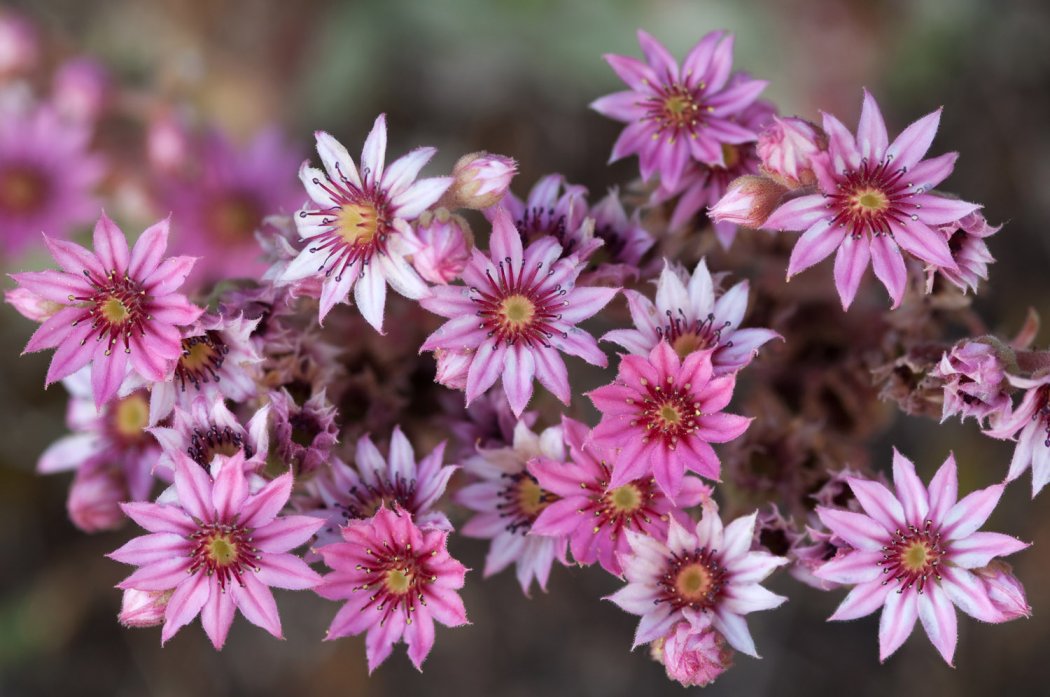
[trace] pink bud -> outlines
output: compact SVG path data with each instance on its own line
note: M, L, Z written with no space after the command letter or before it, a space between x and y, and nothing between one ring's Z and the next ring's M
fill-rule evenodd
M164 622L165 610L170 599L173 594L173 590L165 591L142 591L134 589L124 590L121 609L117 620L126 627L135 627L140 628L160 625Z
M411 254L411 263L422 278L431 283L445 285L458 278L469 260L473 242L473 236L468 223L462 217L452 214L445 208L439 208L432 212L426 211L417 219L412 236L407 236Z
M16 309L20 314L28 319L38 322L43 322L55 314L58 310L62 309L63 305L45 298L25 288L17 288L5 291L5 301Z
M1023 586L1012 572L1012 568L1008 563L998 560L993 560L989 565L973 571L983 585L990 601L1002 615L1000 622L1004 622L1022 617L1027 618L1031 616L1031 609L1027 602Z
M733 652L726 644L721 635L710 626L710 621L702 617L699 621L679 622L663 640L662 649L658 658L663 664L669 678L677 681L684 686L704 686L710 684L726 670L732 666Z
M110 87L109 75L103 66L95 60L85 57L70 60L59 68L54 77L52 101L60 114L75 121L92 122L96 120L103 110L109 97Z
M931 371L931 375L944 381L942 422L951 416L958 415L964 420L971 415L981 422L989 417L1006 414L1011 408L1011 398L1006 391L1007 385L1005 367L996 347L981 341L961 341L943 355L937 366Z
M759 228L778 205L787 189L768 177L749 175L745 175L734 180L726 193L709 211L710 217L717 222L725 222L753 229Z
M0 11L0 75L8 75L23 72L32 68L37 62L39 51L38 38L36 29L26 18L5 9Z
M771 124L760 134L757 145L757 151L761 160L763 170L788 188L793 189L816 182L810 161L813 156L827 148L827 137L819 127L803 119L795 117L782 118L774 116Z
M93 532L115 529L124 523L125 517L119 504L129 498L124 477L120 469L94 460L86 463L77 471L67 499L67 508L70 519L80 529L86 532Z
M517 170L517 163L512 158L481 152L464 155L455 165L453 171L454 181L449 194L450 200L454 202L453 207L463 207L473 209L483 209L491 207L500 201L509 188L510 183Z
M442 349L438 349L434 351L437 362L435 381L451 389L465 390L468 370L471 364L471 353L467 351L458 351Z

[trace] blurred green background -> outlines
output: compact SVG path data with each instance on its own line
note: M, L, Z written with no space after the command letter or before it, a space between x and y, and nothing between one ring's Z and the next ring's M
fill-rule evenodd
M863 85L879 96L892 132L941 104L946 108L934 150L963 152L949 187L965 199L983 202L988 220L1008 224L989 244L998 260L978 307L990 326L1010 335L1031 305L1050 317L1050 3L925 0L670 0L587 2L462 0L344 2L37 0L12 3L70 50L96 54L124 85L193 100L207 117L245 136L270 121L281 122L305 153L319 127L358 144L378 111L389 115L393 153L424 143L441 148L433 172L448 168L462 152L481 149L512 155L521 163L518 193L541 173L559 171L599 193L637 173L635 161L604 165L619 127L586 109L591 99L620 88L602 53L638 53L633 30L644 26L680 56L705 32L721 27L736 32L736 65L772 82L767 95L786 112L814 118L819 107L855 122ZM361 640L319 641L335 607L315 596L285 592L278 595L287 641L280 643L238 618L223 653L214 652L197 626L182 632L161 651L158 630L123 630L115 621L125 567L101 557L128 538L130 531L88 537L74 530L63 509L68 477L37 478L32 469L42 448L63 432L64 390L40 390L49 356L18 357L32 326L7 307L0 308L0 424L0 695L500 695L646 695L682 693L643 652L628 653L636 620L599 598L618 584L597 569L554 569L549 592L525 599L508 573L482 583L478 572L470 575L464 595L472 627L442 631L421 676L400 652L368 679ZM1010 561L1027 588L1035 617L996 627L963 618L955 670L944 665L919 629L885 667L877 663L877 617L844 624L824 624L844 592L820 593L783 577L772 588L792 598L781 610L753 615L750 623L764 660L743 658L707 692L712 695L824 695L1047 694L1050 670L1044 651L1050 640L1050 518L1046 494L1030 503L1027 477L1010 488L989 527L1036 543ZM951 449L958 455L963 489L989 485L1004 474L1012 446L980 437L976 428L898 416L891 432L873 448L872 462L888 464L891 443L910 455L927 477ZM479 570L486 545L456 537L452 553Z

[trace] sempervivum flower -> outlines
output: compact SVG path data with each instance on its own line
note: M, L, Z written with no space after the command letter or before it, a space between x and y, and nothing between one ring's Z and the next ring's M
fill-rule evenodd
M474 482L457 491L453 497L455 501L477 513L463 527L462 534L468 537L492 540L483 574L486 578L515 563L517 578L526 596L534 578L544 591L555 559L566 565L567 539L528 535L532 525L545 508L560 497L543 489L527 468L527 463L534 458L543 457L559 462L565 462L565 450L562 428L558 426L547 428L538 436L521 420L515 428L513 447L482 449L463 462L463 471L474 478Z
M652 478L637 479L617 487L610 487L611 467L600 449L588 443L589 431L584 424L562 416L562 429L570 454L568 462L558 462L542 456L528 462L528 470L541 488L562 498L546 506L532 524L531 534L568 538L574 559L578 564L590 565L596 562L617 577L623 573L618 556L629 551L625 531L631 530L662 539L666 537L668 521L673 515L683 526L689 523L688 515L681 509L695 506L710 497L710 489L694 477L685 477L679 494L673 499L663 494Z
M417 525L452 530L452 525L443 513L433 508L443 494L451 476L458 466L442 466L445 447L444 441L418 461L411 443L397 425L390 438L389 457L384 457L368 435L357 440L353 468L335 458L330 467L309 483L324 507L310 513L325 518L327 525L319 532L316 547L340 540L339 529L349 521L371 518L379 508L397 506L409 513Z
M509 212L517 229L525 241L533 241L548 236L554 237L561 246L562 254L566 256L573 254L582 260L588 259L603 243L593 236L593 228L587 221L588 210L586 186L568 184L563 175L551 174L539 179L530 190L524 202L508 190L500 205ZM487 217L494 224L498 208L486 210Z
M312 276L323 276L319 316L322 321L335 304L346 301L352 289L360 312L375 329L382 333L387 284L403 296L416 300L428 294L426 285L404 258L407 252L402 237L408 222L435 204L453 181L450 177L416 180L419 171L433 156L435 148L418 148L386 166L387 129L385 115L380 114L363 145L360 171L344 146L325 132L316 132L317 148L326 172L302 164L300 178L316 208L301 209L295 217L299 233L306 245L279 280L289 283Z
M602 340L618 344L633 354L647 355L662 341L667 341L681 359L696 351L710 351L715 376L734 372L750 363L761 346L780 335L770 329L739 327L747 308L749 285L745 279L716 298L716 284L707 267L705 258L700 260L692 275L666 261L658 282L655 304L639 292L628 289L624 291L636 329L613 330L603 335Z
M229 458L220 458L214 478L187 456L177 456L174 480L177 503L124 503L124 512L151 534L135 538L108 556L120 562L140 567L117 587L150 592L172 592L164 610L163 644L200 613L202 626L216 649L222 649L236 609L249 621L281 639L281 623L270 587L298 590L311 588L322 579L299 558L288 552L306 542L324 522L308 516L277 516L289 499L293 478L289 472L270 482L254 494L250 494L241 453Z
M496 205L509 190L510 183L517 172L517 163L511 158L485 152L476 152L465 155L458 160L453 169L454 182L448 192L453 207L461 207L473 209L485 209Z
M194 399L188 411L176 406L170 427L153 427L148 430L157 440L162 449L162 454L153 466L174 471L174 462L179 453L185 454L205 469L209 469L216 457L229 457L241 451L245 459L245 469L250 473L257 473L265 467L269 451L268 421L270 406L266 405L257 411L244 427L230 411L221 397L208 398L202 395Z
M622 284L639 277L642 258L655 243L653 236L642 226L638 209L628 218L617 189L613 188L601 201L592 208L589 215L594 220L594 237L604 242L598 255L597 268L583 275L588 281L596 283L600 281Z
M976 293L981 280L988 280L988 265L995 261L988 248L986 239L1001 230L1002 226L991 226L980 212L973 212L960 219L937 227L946 237L953 259L958 266L957 270L933 267L928 269L928 292L937 273L965 292L969 290Z
M369 672L373 671L390 656L395 643L405 640L410 660L419 670L434 644L434 621L454 628L468 623L462 600L457 591L463 587L467 569L447 553L447 531L416 525L407 511L380 507L373 518L362 520L351 520L342 530L343 541L321 547L319 551L333 571L324 577L316 592L326 599L347 601L334 617L325 640L368 632L365 641Z
M21 287L64 307L45 321L29 340L24 352L56 348L45 382L51 384L90 364L94 402L99 408L116 394L129 369L148 382L163 382L170 377L182 352L178 327L193 323L203 311L175 291L183 282L196 260L189 257L163 258L167 244L168 224L167 219L147 228L129 253L127 242L119 228L104 213L94 230L94 254L75 243L45 237L45 242L62 269L12 274Z
M325 388L315 392L301 405L284 387L270 392L271 406L277 454L298 475L311 474L326 464L333 448L338 441L337 410L328 400Z
M734 652L727 647L724 639L712 626L711 620L705 613L686 607L682 612L686 621L678 623L668 635L654 644L659 644L659 660L664 666L668 677L685 686L705 686L713 682L719 675L732 666Z
M428 211L421 214L415 225L405 230L406 239L411 250L411 263L422 278L430 283L444 285L457 279L470 259L470 251L473 246L473 236L467 221L460 216L450 213L446 208L439 208L432 212Z
M661 341L647 356L623 355L615 382L588 393L590 398L602 415L602 419L591 435L595 444L618 452L609 485L618 487L632 480L652 475L666 495L675 496L679 492L686 469L713 480L719 479L720 462L710 443L728 442L740 436L748 427L751 419L721 411L731 399L735 384L735 373L714 377L710 350L690 353L683 362L666 341Z
M1009 413L1011 405L1010 396L1005 392L1006 378L1003 363L994 346L979 341L968 341L958 343L942 356L940 361L930 374L944 381L942 423L951 416L958 415L964 420L970 415L982 422L990 416Z
M855 586L830 619L847 620L863 617L882 607L879 633L880 661L884 661L907 639L919 618L928 636L947 663L951 664L957 640L957 619L953 604L969 615L985 622L1000 622L1007 618L996 607L974 572L994 559L1026 548L1028 544L1001 533L978 532L999 501L1004 485L992 485L957 501L957 471L954 459L950 454L926 488L918 478L913 464L894 450L893 471L895 494L878 482L850 478L849 483L863 510L863 514L818 506L817 513L826 527L849 543L850 548L816 570L818 578Z
M172 211L185 233L179 236L177 251L201 257L202 261L195 267L190 281L197 284L229 278L255 277L264 270L255 236L267 215L281 212L288 214L302 202L302 193L292 173L301 160L299 151L288 146L276 127L260 131L244 148L239 148L225 135L218 131L209 133L192 144L191 157L194 161L182 164L187 171L182 176L166 177L159 182L158 207Z
M6 254L18 253L27 241L43 230L59 237L67 237L75 226L88 222L98 210L92 191L104 173L103 162L87 150L91 135L90 129L84 124L68 122L60 118L50 109L41 107L22 113L5 113L0 128L0 227L3 231L0 249Z
M425 309L451 319L425 340L421 350L447 349L472 352L466 384L466 398L468 405L502 377L503 387L515 415L520 415L532 396L534 377L567 406L571 398L566 366L559 352L573 354L596 366L605 367L608 361L592 336L574 325L598 313L616 295L617 288L579 287L574 283L584 266L575 255L561 259L562 247L551 237L540 238L523 250L521 239L507 211L501 208L495 214L490 242L491 260L475 249L470 263L462 273L467 286L442 286L433 288L433 295L420 301Z
M836 252L834 277L844 310L850 307L869 262L880 282L886 287L896 308L903 296L907 278L902 249L922 261L950 271L958 271L943 233L935 229L975 211L978 205L928 192L951 174L958 153L951 153L924 160L939 124L940 109L918 120L889 144L885 123L875 99L866 90L856 138L835 116L823 114L823 127L829 138L828 152L813 156L811 162L816 175L818 192L792 199L773 212L763 225L767 230L805 230L793 249L787 272L789 278Z
M1028 379L1007 374L1007 380L1012 386L1027 390L1018 406L1008 413L1000 413L985 433L995 438L1007 439L1018 438L1007 476L1007 481L1013 481L1030 467L1032 471L1032 496L1037 495L1050 480L1050 373L1040 377Z
M712 32L704 36L687 55L681 67L665 48L646 32L639 30L638 37L646 62L625 56L606 55L605 59L630 89L602 97L590 106L605 116L628 124L614 146L611 159L615 161L632 154L639 155L642 178L648 180L655 172L661 176L661 184L670 189L677 189L689 161L693 160L710 165L725 166L723 146L755 141L758 133L739 124L736 117L757 98L766 85L765 81L747 79L731 81L733 37L722 32Z
M642 616L634 640L634 647L667 636L679 622L687 621L686 610L703 613L717 632L736 650L754 657L759 657L743 616L752 612L776 608L787 599L774 594L758 584L778 567L789 561L762 551L750 551L756 514L738 518L724 528L715 506L708 504L705 508L700 523L688 528L671 519L666 540L656 539L630 530L627 535L631 551L620 558L628 585L607 598L627 612Z

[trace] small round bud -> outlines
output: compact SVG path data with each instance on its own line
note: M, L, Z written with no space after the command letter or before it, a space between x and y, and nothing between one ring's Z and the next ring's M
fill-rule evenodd
M484 209L493 206L500 201L509 188L510 183L517 171L517 164L512 158L481 152L464 155L456 164L453 170L454 182L449 192L450 208Z

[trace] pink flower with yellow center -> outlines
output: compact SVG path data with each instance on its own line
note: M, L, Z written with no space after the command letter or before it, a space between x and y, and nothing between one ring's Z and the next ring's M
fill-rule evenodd
M617 487L636 479L652 476L665 494L674 497L680 490L685 471L690 470L715 481L719 478L720 461L710 444L732 441L747 429L751 419L721 411L731 400L736 378L732 373L714 377L710 350L695 351L682 360L666 341L660 341L647 356L626 355L621 358L617 380L588 394L603 418L591 434L595 445L617 452L609 486Z
M328 600L347 600L332 621L326 636L328 640L364 633L369 672L373 671L388 658L397 642L405 640L410 660L420 670L435 641L435 621L451 628L469 623L458 590L463 587L467 569L447 553L447 531L415 524L407 510L381 507L371 519L349 521L342 531L343 541L323 546L318 550L332 570L314 590Z
M926 488L919 479L912 463L894 450L893 473L895 493L876 481L850 478L848 483L864 512L860 513L820 507L816 511L823 523L850 546L814 571L817 577L836 583L854 586L830 620L848 620L864 617L882 608L879 632L880 660L884 661L906 641L918 619L944 660L951 665L957 640L957 620L955 607L983 622L1000 622L1014 618L998 608L975 571L987 566L993 559L1022 550L1029 545L1004 534L977 531L992 513L1004 489L1002 483L973 492L959 502L956 462L949 455Z
M291 494L292 478L290 472L273 480L251 495L241 454L218 460L214 479L197 463L180 453L176 458L174 485L177 503L124 503L124 513L151 533L134 539L108 556L116 560L141 567L118 585L119 589L150 592L172 592L164 609L164 624L161 638L164 643L199 614L203 628L215 647L221 650L237 609L252 623L281 639L281 624L271 587L299 590L312 588L322 579L298 557L288 552L310 539L323 522L308 516L278 516Z
M466 381L466 399L468 404L485 392L502 376L503 387L515 415L519 417L531 398L535 378L567 406L571 398L567 369L560 353L569 353L599 367L607 366L607 359L591 335L575 326L596 314L614 297L618 288L578 287L575 281L585 266L575 255L561 259L562 248L553 237L542 237L525 248L508 212L501 207L494 216L489 259L475 248L462 276L467 286L443 286L432 288L433 295L420 301L427 310L451 319L424 341L421 351L441 349L471 352Z
M365 141L359 169L345 147L325 132L316 132L317 149L325 168L324 172L304 164L300 170L300 178L314 204L297 212L295 222L305 247L284 271L279 281L287 284L312 276L321 277L320 317L322 321L335 304L346 301L352 289L359 312L382 334L387 284L404 297L419 299L428 295L427 286L404 257L412 252L405 239L408 223L435 204L453 181L451 176L416 180L419 172L437 151L431 147L418 148L386 166L387 129L385 115L380 115Z
M823 114L823 128L828 136L828 151L811 155L810 162L816 177L817 192L792 199L775 210L762 226L768 230L804 230L793 250L787 272L789 278L835 253L834 278L844 310L850 306L869 263L897 306L902 299L907 277L902 249L922 262L953 272L959 271L944 234L937 228L960 219L978 209L978 205L929 192L948 177L953 170L957 152L924 160L939 125L940 109L914 122L890 144L884 119L874 99L866 90L856 137L834 115Z
M100 407L114 396L130 370L148 382L163 382L171 376L182 350L178 327L193 323L203 310L189 303L184 295L176 293L196 261L190 257L164 257L168 236L167 219L148 228L130 251L123 233L104 213L94 230L94 254L75 243L45 237L45 242L62 269L22 273L11 276L24 288L62 306L31 337L24 352L56 348L46 379L48 385L90 364L95 404Z

